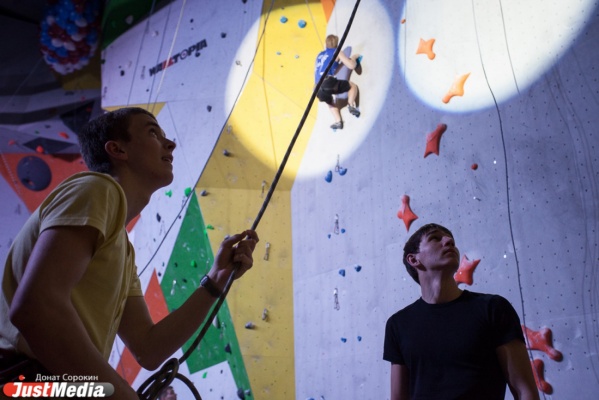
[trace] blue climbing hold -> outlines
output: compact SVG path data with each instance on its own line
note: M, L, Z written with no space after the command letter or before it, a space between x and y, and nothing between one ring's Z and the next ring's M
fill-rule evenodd
M344 277L345 277L345 271L344 269L340 269L339 272L340 275Z
M299 20L298 22L298 26L301 28L305 28L307 24L306 21L302 20Z
M344 176L347 172L347 168L339 168L338 173L340 174L338 175Z
M288 20L288 18L284 16L283 15L280 19L281 24L282 23L286 23Z
M362 268L360 265L357 265L354 267L357 272L360 272Z
M362 337L361 336L357 336L358 341L361 341L362 339Z
M332 180L332 176L333 178L332 171L328 171L326 176L325 178L325 182L326 180L329 184Z
M348 342L347 341L347 339L343 337L342 336L341 341L344 343Z
M340 231L343 235L346 231L343 227Z

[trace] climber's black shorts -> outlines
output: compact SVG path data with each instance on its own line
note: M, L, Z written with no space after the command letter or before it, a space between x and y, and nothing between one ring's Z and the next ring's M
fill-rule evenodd
M332 95L334 95L348 92L351 87L349 81L345 80L340 80L332 76L328 76L324 81L317 95L318 99L322 102L329 104L333 104L333 99Z

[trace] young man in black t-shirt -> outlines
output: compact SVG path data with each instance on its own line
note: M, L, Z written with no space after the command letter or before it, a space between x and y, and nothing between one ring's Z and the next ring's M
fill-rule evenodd
M427 224L415 232L405 245L403 261L409 274L421 287L422 297L389 318L386 327L383 358L391 363L391 400L417 399L444 400L456 399L465 400L504 400L507 383L516 400L539 400L518 316L509 302L501 296L471 292L459 289L453 277L459 267L460 257L452 234L448 229L436 224Z

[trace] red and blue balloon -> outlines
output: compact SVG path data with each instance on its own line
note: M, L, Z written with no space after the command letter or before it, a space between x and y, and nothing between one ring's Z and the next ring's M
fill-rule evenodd
M100 10L101 4L100 0L49 0L41 26L40 36L41 48L46 63L55 71L62 75L66 75L80 69L87 65L98 47L101 14Z

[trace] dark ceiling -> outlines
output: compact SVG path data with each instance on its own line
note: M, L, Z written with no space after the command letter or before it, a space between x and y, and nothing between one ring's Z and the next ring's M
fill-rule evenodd
M59 87L60 84L51 70L42 59L39 43L40 22L43 18L46 2L42 0L3 0L0 4L0 49L1 56L0 61L0 96L11 96L26 95ZM5 111L3 104L0 108L0 114Z
M100 74L98 65L90 64L79 72L88 75L96 75L97 88L90 88L89 84L81 91L69 89L69 86L81 86L76 83L77 77L65 77L55 72L45 61L41 51L40 34L40 25L45 16L48 0L1 0L0 5L0 48L0 119L0 154L42 152L46 154L79 153L75 135L78 129L95 113L100 112L99 98L100 94ZM79 115L72 116L75 111L79 111Z
M63 0L0 0L0 85L0 154L13 153L27 153L32 150L29 144L37 140L58 141L57 146L42 146L45 154L78 153L75 136L79 127L92 117L101 112L100 95L100 50L137 23L166 5L171 0L120 0L100 1L101 7L102 34L94 56L88 65L73 73L65 75L58 74L47 64L41 51L40 27L43 20L47 21L46 15L48 4L63 4Z

